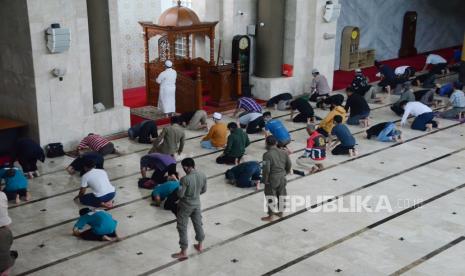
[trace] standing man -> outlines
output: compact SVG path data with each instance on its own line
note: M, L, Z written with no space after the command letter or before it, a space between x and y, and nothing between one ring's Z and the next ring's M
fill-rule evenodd
M273 136L268 136L266 139L267 152L263 156L263 182L265 186L264 192L268 205L268 216L262 217L261 221L272 221L274 215L281 217L284 215L281 209L281 204L284 200L284 198L287 194L286 188L287 182L286 175L290 173L291 171L292 164L288 154L284 151L277 148L277 139ZM274 201L274 205L278 207L278 213L274 212L270 205L271 204L272 206Z
M177 73L172 67L173 63L169 60L165 60L165 70L158 75L156 81L160 86L160 90L158 102L158 107L167 117L172 115L175 111L176 108L175 103L175 99L176 83Z
M311 86L311 96L309 100L315 102L317 102L319 98L323 98L328 97L331 90L328 84L326 77L320 74L318 68L317 70L316 68L312 70L312 74L313 78Z
M171 126L164 128L159 136L153 141L153 145L149 152L150 153L159 152L157 153L169 154L173 156L176 153L181 154L183 150L184 146L185 138L185 132L183 128L179 124L180 119L176 116L171 117Z
M205 237L202 225L201 205L200 200L200 195L206 192L207 188L207 177L202 173L195 169L195 161L191 158L185 158L180 162L186 174L180 181L180 187L178 190L178 194L179 200L177 214L177 228L180 240L179 242L181 250L179 253L172 254L172 257L178 259L187 259L186 251L188 246L187 228L189 216L191 218L194 228L196 234L195 238L198 243L193 246L198 252L202 252L202 243Z

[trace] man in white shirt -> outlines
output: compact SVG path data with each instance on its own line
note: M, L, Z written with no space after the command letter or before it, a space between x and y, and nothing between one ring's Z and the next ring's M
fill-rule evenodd
M104 170L100 169L95 169L95 164L93 160L86 160L84 167L85 174L82 176L80 189L78 195L74 198L79 200L81 204L96 207L113 208L113 200L115 196L115 187L111 184L107 174ZM85 193L88 186L92 189L92 193Z
M410 66L406 65L404 66L400 66L395 68L395 75L399 77L404 77L408 79L409 78L415 76L416 71L415 68L414 68Z
M265 121L264 121L262 113L255 112L251 113L248 113L240 117L239 118L239 123L242 129L246 128L246 133L249 134L253 134L261 132L262 130L265 126Z
M311 96L309 100L313 102L317 102L319 98L324 98L328 97L331 91L327 80L325 76L320 74L318 68L317 70L316 68L312 70L312 74L313 78L311 86Z
M411 126L411 129L424 131L426 130L430 131L434 128L438 128L438 123L434 119L434 115L431 108L427 106L420 102L416 101L412 102L402 101L400 104L401 108L405 110L401 122L401 126L405 126L407 122L409 115L415 116L415 118Z
M173 64L170 60L166 60L165 65L165 70L159 74L156 81L160 85L158 103L158 108L167 116L172 115L172 113L175 113L175 100L176 84L177 72L172 68Z
M432 65L431 69L429 73L432 74L436 75L437 74L442 74L442 70L446 70L447 64L447 60L440 56L441 55L433 54L429 54L426 59L425 65L422 71L423 71L427 69L428 65Z

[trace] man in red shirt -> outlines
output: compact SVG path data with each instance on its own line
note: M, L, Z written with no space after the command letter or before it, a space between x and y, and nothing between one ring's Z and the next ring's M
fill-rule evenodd
M89 149L92 151L97 152L104 156L109 154L116 153L116 151L114 145L110 141L103 137L97 134L90 133L87 137L83 138L78 146L77 150L79 152L84 149Z
M296 163L302 167L310 169L310 174L318 172L324 168L322 162L326 157L326 141L324 136L319 133L316 129L315 125L309 124L306 129L310 137L307 140L307 145L302 156L297 159Z

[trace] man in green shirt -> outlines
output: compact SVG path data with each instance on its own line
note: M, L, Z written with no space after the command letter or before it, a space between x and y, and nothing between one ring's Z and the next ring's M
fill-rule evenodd
M175 155L175 153L181 154L183 150L185 139L185 134L184 130L180 125L180 118L176 116L171 117L171 126L164 128L161 133L153 142L153 146L148 153L156 153L169 154L173 156Z
M202 225L200 194L206 193L207 187L207 177L202 173L195 169L195 161L191 158L186 158L182 160L181 164L187 176L182 177L180 181L180 187L177 192L179 199L177 213L177 229L179 234L180 240L179 242L181 250L179 253L172 254L172 258L183 259L187 259L186 251L188 246L187 228L189 217L191 218L196 235L195 238L198 243L193 246L198 252L202 252L202 241L204 240L205 236Z
M228 138L226 147L222 155L219 156L216 160L217 164L222 164L235 165L239 164L245 152L245 148L249 146L250 142L248 136L242 129L238 128L238 123L232 122L227 125L230 132Z
M273 221L273 215L277 215L279 217L283 217L282 207L280 203L284 200L287 195L286 187L287 183L286 175L290 173L291 171L292 164L288 154L283 150L279 149L277 146L277 139L273 136L268 136L266 139L267 152L263 156L263 174L262 181L265 186L264 192L268 205L268 216L262 217L262 221ZM274 212L273 207L278 207L278 212Z

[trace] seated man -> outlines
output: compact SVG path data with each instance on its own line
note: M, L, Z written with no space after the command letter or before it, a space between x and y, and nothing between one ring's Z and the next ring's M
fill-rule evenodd
M155 187L152 192L151 197L153 201L152 205L157 207L161 206L161 203L167 199L172 193L177 191L179 187L179 180L178 178L177 173L173 175L168 177L167 181Z
M380 123L375 125L371 127L366 131L367 135L367 139L371 139L371 137L376 136L378 141L385 142L402 142L401 133L401 131L396 129L396 125L394 123L390 122L383 122L385 123Z
M286 128L280 120L276 119L272 119L271 113L266 111L263 115L263 116L265 123L265 129L267 133L266 135L272 135L277 139L278 143L278 147L281 148L287 149L287 145L291 142L291 137L288 130Z
M241 97L240 99L239 97L237 104L236 109L233 116L236 117L240 110L244 110L243 111L239 116L239 117L248 113L252 112L256 112L260 113L262 112L262 108L253 98L245 97Z
M296 161L297 164L301 166L310 170L310 174L315 173L319 171L324 169L324 165L322 163L326 157L326 141L324 136L319 133L316 129L315 125L309 124L306 129L309 136L307 140L307 145L302 156L299 157Z
M283 93L273 97L267 101L266 106L267 107L276 107L280 101L285 101L292 100L293 98L292 94L288 93Z
M312 74L313 78L311 86L311 96L309 100L310 101L316 102L321 98L323 98L328 97L331 90L328 84L326 77L320 74L318 68L317 70L316 68L312 70Z
M76 201L78 198L81 204L96 207L112 208L116 190L114 186L111 184L107 174L104 170L98 169L95 168L95 163L91 160L87 160L84 165L84 169L85 173L82 177L81 182L81 187L78 194L75 198ZM92 193L86 193L87 186L92 189Z
M343 119L340 115L336 115L334 118L335 125L331 132L331 136L335 136L338 138L330 146L331 151L333 155L344 155L348 154L352 157L357 154L355 149L356 141L347 126L343 124ZM332 137L330 137L329 141L332 141ZM340 143L339 144L337 140L338 139Z
M331 106L331 104L338 105L342 105L344 101L344 96L340 94L336 94L328 97L323 100L321 100L318 102L317 103L317 107L322 109L325 110L327 106Z
M147 178L147 170L154 170L151 178L155 185L162 183L166 181L166 174L170 175L176 172L176 161L171 155L165 154L156 153L152 153L143 156L140 160L140 166L141 174L142 178Z
M103 210L93 211L89 208L86 207L79 210L80 217L73 227L73 233L76 237L80 237L84 240L95 241L116 241L119 239L116 232L117 222L111 215L111 214ZM83 229L87 224L91 227L84 231Z
M261 167L258 161L249 161L240 164L230 169L225 172L225 176L229 183L238 187L243 188L255 187L258 191L261 178Z
M332 103L330 109L331 110L327 115L321 122L320 120L319 126L317 129L318 132L323 135L323 136L328 137L332 130L334 126L334 117L338 115L345 119L346 117L346 112L344 108L342 106Z
M187 112L183 113L179 116L180 118L181 125L189 130L195 130L208 129L207 121L208 117L206 111L202 110L196 110L198 111Z
M428 54L426 58L425 64L422 70L422 71L426 70L429 65L431 65L431 68L429 72L432 75L437 75L445 73L447 70L447 60L442 57L442 56L435 54Z
M348 96L345 107L346 112L349 112L349 117L346 124L353 125L357 125L361 124L363 128L368 126L368 117L370 113L370 108L364 97L358 94L354 93L349 86L346 91Z
M411 129L423 131L427 130L430 131L434 128L438 128L438 123L434 119L434 115L431 108L419 102L410 102L404 101L400 103L400 105L404 112L401 122L401 126L405 126L407 122L409 115L413 115L415 118L411 126Z
M88 136L81 140L80 144L78 145L77 150L80 154L83 149L89 149L92 151L97 152L104 156L110 154L116 153L116 150L112 142L111 142L105 138L97 134L90 133Z
M364 96L366 92L370 89L371 85L369 85L369 83L368 79L363 73L361 69L356 69L355 72L355 76L350 86L353 92L359 94L359 95Z
M398 116L402 116L404 110L401 108L400 103L404 101L409 101L407 102L415 101L415 96L411 87L411 86L410 82L406 82L402 85L402 89L399 100L394 103L391 107L391 110L397 114Z
M297 98L290 103L291 111L290 118L293 122L297 122L308 123L309 120L314 122L314 111L312 107L309 102L302 98ZM299 113L294 119L294 113L296 109Z
M455 82L454 85L454 91L451 95L449 99L449 101L445 108L446 111L440 113L440 117L450 119L454 119L458 117L461 113L465 112L465 94L462 89L463 89L463 85L459 82ZM446 109L451 106L452 106L452 108L448 110Z
M0 169L0 180L6 184L2 191L7 195L8 200L12 201L14 200L16 204L20 204L20 198L24 198L25 201L30 201L31 197L30 193L27 191L28 185L28 181L21 170L13 166L8 168L4 168Z
M202 140L200 143L202 148L209 149L215 149L222 148L226 145L227 137L227 128L225 123L221 121L222 119L222 114L217 112L216 111L213 115L213 117L214 125L210 128L208 134L202 138Z
M185 138L185 133L184 129L180 125L180 119L177 115L171 118L171 125L167 127L163 128L161 134L153 141L153 145L149 152L150 153L154 153L156 152L164 154L169 154L173 156L177 153L177 154L181 154L183 150L184 146Z
M151 120L146 120L142 122L131 127L128 131L128 137L132 140L136 140L134 139L138 138L138 142L144 144L148 144L152 143L152 139L158 137L157 126L155 122Z
M386 90L389 95L391 93L391 89L395 88L397 84L397 79L394 70L389 66L381 63L377 61L375 61L375 65L378 69L379 73L378 71L377 77L381 77L382 78L380 82L378 84L379 87Z
M13 241L13 234L9 226L11 223L11 219L8 215L8 200L5 194L0 191L0 275L4 276L8 276L11 271L16 260L18 256L18 252L11 249Z
M104 158L103 157L100 153L96 152L87 152L82 154L75 159L73 161L66 169L67 172L71 175L72 175L77 171L79 172L81 177L85 172L84 169L84 164L88 161L86 160L91 160L95 163L95 167L98 169L103 169L104 162Z
M264 128L265 124L262 113L253 112L245 114L239 117L239 122L240 126L242 129L246 129L246 133L249 134L255 134L261 132L262 132L263 128Z
M215 161L219 164L224 164L235 165L239 164L245 152L246 147L248 147L250 143L249 139L246 133L242 129L238 128L237 124L233 122L228 124L228 128L231 134L228 136L226 148L224 150L223 154L219 156Z
M17 160L21 166L24 173L31 179L35 177L39 176L37 165L37 161L39 160L43 163L45 160L45 155L43 149L36 142L31 139L27 138L23 138L18 140L15 144L15 148L13 154L12 160Z

